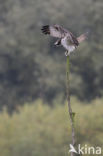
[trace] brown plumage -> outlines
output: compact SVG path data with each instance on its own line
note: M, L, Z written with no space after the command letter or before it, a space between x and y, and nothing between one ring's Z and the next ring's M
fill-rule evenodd
M55 43L55 45L62 45L68 52L67 51L68 55L78 47L78 45L86 39L87 35L86 33L81 35L80 36L76 38L71 32L66 29L65 30L62 26L58 25L48 26L50 25L47 25L43 26L41 30L42 30L43 33L47 35L48 34L53 37L59 38Z

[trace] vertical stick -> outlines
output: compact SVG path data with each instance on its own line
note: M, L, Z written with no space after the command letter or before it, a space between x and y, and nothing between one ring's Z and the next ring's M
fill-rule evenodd
M68 110L70 118L71 127L72 131L72 144L75 148L75 134L74 123L74 119L75 113L73 112L72 111L70 100L70 85L69 81L70 67L70 63L69 56L67 56L67 70L66 68L67 72L66 70L67 82L67 98L68 106ZM76 154L72 152L71 151L71 156L74 156Z

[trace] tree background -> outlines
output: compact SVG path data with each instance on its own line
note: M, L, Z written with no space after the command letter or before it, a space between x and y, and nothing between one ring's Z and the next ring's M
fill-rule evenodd
M36 1L32 0L26 1L28 0L2 0L0 3L0 98L0 106L7 105L11 110L15 108L18 103L21 104L25 103L25 101L31 101L36 99L40 97L45 100L49 101L49 105L54 98L60 94L64 99L65 93L65 58L64 54L65 50L62 48L56 48L53 44L55 40L43 35L40 30L42 25L49 24L53 24L57 23L69 29L77 36L84 32L89 31L89 36L88 40L81 45L78 49L75 54L71 55L71 94L76 96L83 101L87 100L91 100L97 97L103 96L103 85L102 81L103 77L102 73L103 67L102 59L103 57L103 43L102 28L103 5L102 0L79 0L75 1L69 0L56 0L58 1L51 0L47 1L43 0L43 2L40 0Z
M25 102L29 105L33 102L34 106L38 99L43 101L43 106L46 102L46 104L53 107L55 103L65 104L66 92L66 58L64 54L65 50L61 47L56 47L52 44L55 42L55 39L48 36L43 35L40 29L43 25L52 24L59 24L70 30L72 32L77 36L83 33L88 31L89 35L88 40L81 45L76 52L70 56L71 68L70 80L71 86L71 96L75 96L76 99L81 101L82 105L86 105L89 104L93 106L93 101L98 98L98 99L103 97L103 37L102 33L103 31L103 1L101 0L47 0L0 0L0 109L2 114L4 106L8 111L5 115L10 115L7 113L15 113L22 104L25 108ZM23 122L26 124L26 120ZM6 156L4 153L2 156Z

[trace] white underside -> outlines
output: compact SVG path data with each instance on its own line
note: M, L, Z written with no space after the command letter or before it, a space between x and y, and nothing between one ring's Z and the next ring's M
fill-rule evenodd
M73 45L71 45L67 44L67 38L66 37L62 39L61 42L62 46L69 52L67 53L70 53L75 50L75 46Z

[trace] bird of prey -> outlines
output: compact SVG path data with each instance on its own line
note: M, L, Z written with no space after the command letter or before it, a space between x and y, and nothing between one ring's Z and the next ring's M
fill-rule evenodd
M51 25L53 26L46 25L41 28L43 29L41 29L44 34L48 34L53 37L58 38L58 39L55 43L55 45L60 46L58 45L62 45L66 50L65 54L66 56L70 55L70 53L74 51L79 45L80 43L84 41L87 37L87 33L83 34L78 37L76 37L68 30L59 25L55 24L57 25Z

